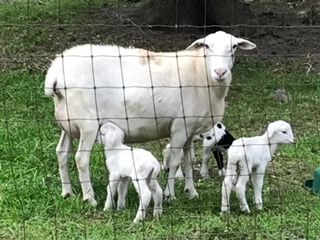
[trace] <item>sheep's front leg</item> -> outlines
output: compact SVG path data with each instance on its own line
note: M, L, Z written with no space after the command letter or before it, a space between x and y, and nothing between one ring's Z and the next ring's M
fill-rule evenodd
M263 185L264 177L266 167L264 164L263 166L259 166L252 175L251 180L253 185L254 191L254 193L255 203L258 210L262 210L263 206L262 195L262 189Z
M61 136L58 144L56 148L56 152L58 160L59 168L59 172L61 180L62 188L62 194L61 192L62 197L66 198L72 196L73 196L72 186L69 175L68 166L68 159L70 155L72 148L72 138L68 135L67 135L65 131L62 130Z
M185 147L183 149L184 153L185 169L185 176L186 174L185 181L185 187L184 191L188 193L190 199L192 199L199 196L195 188L193 178L192 156L192 150L191 146L187 143ZM192 141L192 138L191 139Z
M96 126L87 126L82 128L81 130L85 129L85 131L80 131L81 136L80 134L79 146L76 155L76 161L83 195L83 200L88 202L91 206L96 207L97 203L94 196L94 192L92 186L90 176L89 166L91 150L92 150L94 143L96 139L98 129L98 125L94 125Z
M128 178L123 178L120 182L117 189L118 194L117 207L118 210L125 208L126 201L126 197L128 188L128 186L131 180Z
M117 189L118 186L120 181L121 181L120 177L111 173L110 172L109 179L109 183L107 189L107 196L104 208L103 210L106 211L113 208L115 205L115 204L114 200Z
M219 149L215 148L214 150L213 148L213 154L216 160L218 167L218 174L220 177L225 175L225 172L223 159L223 155L221 151Z
M238 201L239 199L240 209L241 211L246 213L250 213L250 211L249 207L247 203L245 194L247 182L249 181L249 176L248 172L244 172L242 173L240 172L237 183L235 189L237 195Z
M133 183L135 188L139 195L140 204L135 218L133 222L136 223L140 222L140 221L145 219L147 209L151 199L151 193L148 186L146 182L146 180L141 180L137 179L139 180L133 180Z
M200 172L200 175L204 178L209 178L209 172L208 167L209 161L212 155L211 151L211 147L203 147L203 153L202 164Z

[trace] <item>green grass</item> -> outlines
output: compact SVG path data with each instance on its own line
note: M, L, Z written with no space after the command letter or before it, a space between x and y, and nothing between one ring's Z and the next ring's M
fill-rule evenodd
M70 160L70 172L76 197L64 200L60 195L61 189L55 150L60 132L53 116L53 100L44 97L43 83L45 71L29 71L35 68L28 63L13 67L9 63L2 65L0 75L0 239L244 239L320 239L320 210L319 199L305 191L302 187L304 180L311 178L315 168L320 165L319 122L320 81L317 74L306 75L304 69L291 66L275 71L275 67L262 63L242 62L234 68L234 80L227 99L229 104L224 119L225 124L235 136L250 136L263 133L269 121L284 119L292 124L297 142L292 146L282 146L276 155L265 178L264 193L264 211L258 212L253 208L252 189L250 185L246 196L252 211L250 215L241 215L235 196L232 196L232 212L230 216L219 216L221 197L220 188L221 180L217 175L216 163L211 163L213 177L207 181L199 178L197 162L195 166L196 187L200 195L199 199L189 200L183 192L184 183L177 181L177 200L172 203L164 203L164 215L158 222L151 218L151 206L147 219L143 224L137 225L132 224L138 205L137 195L132 187L129 189L127 209L120 211L102 212L106 194L107 174L103 155L97 145L94 150L91 163L91 174L93 184L99 205L96 210L83 203L73 154ZM60 1L62 19L58 19L57 7L58 1L32 1L32 8L28 10L26 6L27 1L15 1L11 4L0 5L0 22L13 26L2 26L0 45L7 57L17 57L21 53L55 53L56 46L51 49L55 36L46 39L46 30L41 26L32 28L25 32L17 24L29 22L45 24L54 24L60 21L71 23L79 23L89 15L87 11L88 1ZM269 95L278 88L285 88L291 96L289 103L279 103ZM158 142L141 145L161 158L161 148ZM68 31L75 31L76 27L67 26L56 36L68 36ZM104 1L97 1L90 5L93 9L102 5ZM165 187L166 175L161 173L161 185ZM198 144L197 149L198 159L201 154L201 148ZM62 37L57 43L64 42ZM40 42L35 41L38 37Z
M146 223L136 226L132 224L137 207L137 194L130 188L128 199L128 209L119 212L115 211L106 214L102 210L106 194L107 173L105 169L104 160L99 147L95 148L91 163L92 180L99 204L95 211L81 201L81 193L74 161L70 160L70 170L76 194L75 198L65 200L60 197L61 189L55 154L55 147L59 138L59 130L53 118L53 104L51 100L43 96L43 85L44 75L40 73L30 73L23 70L18 71L4 72L0 75L1 89L0 136L2 140L0 162L0 238L9 239L113 239L155 239L159 238L204 239L317 239L320 233L320 214L319 199L307 193L302 187L303 181L312 177L313 170L320 165L318 121L319 111L316 107L320 98L317 75L305 76L303 72L287 72L274 74L271 70L262 65L251 67L250 63L237 65L235 72L235 80L228 96L229 106L226 111L225 123L236 136L260 134L264 131L268 122L277 119L285 119L292 123L297 141L294 146L283 146L269 168L264 189L265 210L260 213L254 210L251 187L247 194L249 203L253 212L249 215L241 215L234 196L231 216L220 217L219 213L221 180L216 176L216 165L212 164L214 176L211 180L197 179L196 185L201 198L190 201L183 192L183 183L177 182L177 202L164 204L164 214L160 221L153 220L151 216L151 208ZM292 96L288 104L279 103L269 97L271 91L281 87L287 89ZM143 144L144 147L152 151L161 159L159 143ZM162 172L160 185L165 186L165 177ZM200 157L200 145L196 150Z

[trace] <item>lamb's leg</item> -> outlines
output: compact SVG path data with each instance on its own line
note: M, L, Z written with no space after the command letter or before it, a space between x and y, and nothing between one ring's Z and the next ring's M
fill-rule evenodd
M264 178L265 170L266 167L264 166L259 166L253 174L252 173L251 180L253 185L254 191L254 193L255 203L258 210L262 210L263 206L262 195L262 190Z
M65 131L62 130L61 136L58 144L56 148L56 152L58 160L60 177L61 178L62 190L62 197L66 198L72 196L73 196L72 186L69 175L68 168L68 159L70 155L72 148L72 138L68 135L67 135Z
M139 208L137 212L136 216L133 222L136 223L137 223L140 221L145 219L147 208L150 202L151 198L151 193L148 186L146 182L146 180L133 180L133 183L135 188L139 195L139 202L140 200Z
M240 209L241 211L246 213L250 213L250 211L249 207L247 203L245 194L247 182L249 181L249 176L248 172L240 172L237 183L235 189L237 195L238 201L239 199Z
M221 213L230 213L230 196L231 192L234 187L233 183L232 185L231 177L232 176L228 175L228 171L227 169L227 173L225 178L222 184L221 190L222 196L221 209Z
M117 189L118 189L118 193L117 208L119 210L125 208L126 201L126 197L128 188L128 186L131 180L128 178L123 178L120 182Z
M149 185L151 191L154 203L154 207L153 216L158 219L161 215L163 210L162 210L163 192L158 182L155 178L157 177L155 176L153 176L153 180L152 178Z
M117 189L118 186L121 181L120 177L111 173L110 172L109 179L109 183L107 189L107 196L104 208L103 210L105 211L111 209L115 206L115 204L114 200Z
M180 180L184 179L184 175L182 169L181 164L180 164L175 175L175 178Z
M81 127L79 144L78 149L76 155L76 161L83 195L83 200L88 202L91 205L95 207L97 203L95 199L90 177L89 164L91 151L95 142L97 134L98 128L98 124L94 125Z
M190 199L192 199L199 196L195 188L193 178L193 171L192 160L193 152L192 154L193 148L192 142L193 138L189 138L183 149L184 153L185 169L185 186L184 191L188 193Z
M216 160L216 161L218 168L218 174L220 177L225 175L224 164L223 159L223 155L221 151L222 150L220 150L216 148L213 149L213 154Z
M209 161L212 155L211 151L211 147L203 147L203 153L202 164L200 172L200 175L204 178L209 178L209 174L208 167Z

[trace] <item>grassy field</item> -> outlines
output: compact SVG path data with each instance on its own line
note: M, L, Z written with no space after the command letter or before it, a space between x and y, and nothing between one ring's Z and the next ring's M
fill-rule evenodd
M107 174L103 155L99 146L95 147L91 163L91 175L99 206L94 210L81 201L81 192L74 160L70 159L70 171L76 197L67 200L60 198L61 189L55 152L60 132L53 116L53 103L51 99L44 97L43 85L45 72L26 63L16 62L14 68L6 60L0 71L0 220L0 239L320 239L320 208L319 199L305 191L302 187L304 180L311 178L315 168L320 165L319 120L320 86L319 75L315 73L307 74L303 66L272 66L262 62L240 61L234 69L234 80L227 99L228 103L224 122L235 136L251 136L264 132L268 122L279 119L287 120L292 124L297 144L290 146L281 146L266 174L264 189L264 209L261 213L254 210L251 185L246 193L252 211L250 215L241 214L234 195L232 199L232 213L228 216L219 216L221 196L220 190L221 180L217 175L217 169L213 160L211 166L212 179L204 180L198 177L198 163L194 163L195 169L196 187L200 195L199 199L189 200L183 192L184 183L177 182L177 200L172 203L165 203L163 217L158 221L152 219L150 210L147 221L138 225L132 224L138 205L137 196L132 187L129 191L127 210L103 213L102 209L106 195ZM24 37L17 24L22 24L24 20L52 23L56 20L57 1L30 1L34 7L28 9L25 1L18 1L11 4L0 5L1 23L12 24L12 26L2 26L0 45L5 57L24 56L38 48L34 40L40 38L39 48L50 49L50 39L45 39L45 33L36 32L39 28L30 28ZM85 18L87 2L61 1L65 12L63 20L67 22L77 22ZM290 94L289 103L280 103L269 95L278 88L285 88ZM160 159L164 142L144 143L143 147L150 150ZM166 175L161 173L161 185L165 187ZM80 14L67 15L68 9ZM200 160L200 144L196 149ZM103 3L96 1L94 6L98 7ZM62 35L67 33L68 29L64 29Z

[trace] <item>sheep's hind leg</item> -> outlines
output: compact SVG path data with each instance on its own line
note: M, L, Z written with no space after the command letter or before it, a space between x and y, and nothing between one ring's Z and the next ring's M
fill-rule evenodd
M211 153L211 147L203 147L202 162L201 170L200 171L200 175L204 178L209 178L209 173L208 166L210 158L212 154Z
M222 214L227 213L227 214L230 213L230 198L231 192L233 188L233 185L231 181L231 176L227 174L222 184L221 191L222 195L221 208L221 212ZM228 171L227 172L228 174Z
M80 131L80 137L78 149L76 155L76 161L79 174L79 178L81 185L83 196L83 200L88 202L91 206L96 207L97 203L95 199L90 177L90 172L89 168L90 158L91 152L96 139L98 128L98 124L94 125L84 126L81 130L85 129L85 131Z
M153 216L158 219L161 215L163 210L162 209L163 196L163 192L157 180L158 179L151 179L150 184L149 184L152 195L152 196L154 203L154 207Z
M243 174L238 177L238 181L235 188L238 200L239 200L240 208L241 211L245 213L250 213L250 210L246 200L245 192L246 190L246 185L249 180L249 176L246 172L245 174Z
M58 160L60 179L61 177L62 191L61 196L65 198L69 197L74 195L72 190L72 186L71 181L69 176L68 165L68 161L70 154L72 150L72 139L66 132L62 130L61 136L58 144L56 148L56 152Z
M131 179L127 178L123 178L120 182L117 189L118 193L117 208L118 210L123 209L125 208L126 200L127 190L128 192L128 186L131 181Z
M137 179L139 180L133 180L133 183L135 188L139 195L139 202L140 200L139 208L137 212L136 216L134 220L134 223L137 223L145 219L147 208L150 202L151 198L151 193L148 186L146 182L146 180L141 180Z

